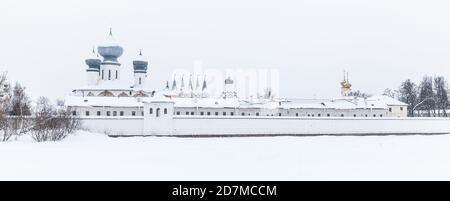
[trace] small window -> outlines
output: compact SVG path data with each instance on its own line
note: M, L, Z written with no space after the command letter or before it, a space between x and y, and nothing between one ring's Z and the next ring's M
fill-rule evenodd
M381 114L378 116L383 117L383 115Z
M342 117L344 117L344 114L339 115Z
M141 77L139 77L139 85L141 85L142 84L141 79Z
M113 111L113 116L117 116L117 111Z
M330 117L330 114L328 112L327 117Z
M150 108L149 113L149 114L153 114L153 108Z
M403 107L400 107L400 110L403 111Z
M87 110L85 113L86 116L89 116L90 114L89 110L88 112Z
M234 112L230 112L230 115L233 116L234 116Z
M121 115L119 116L124 116L124 112L122 111L121 110L119 114Z
M314 114L310 115L313 117L314 117Z
M132 111L132 116L136 116L136 112L134 111Z
M278 116L282 116L282 114L280 112Z
M256 116L259 116L259 112L258 113L257 111Z
M226 112L223 112L223 116L226 116Z
M218 112L215 112L215 116L218 116Z
M186 112L186 115L189 115L189 112Z
M107 110L107 116L110 116L111 115L109 110L108 112Z
M167 114L168 112L167 108L164 108L164 114Z
M156 111L156 117L159 117L160 115L160 108L157 108Z
M108 80L111 80L111 70L109 70L108 73Z
M200 112L200 115L203 116L204 114L204 112Z
M365 116L366 117L368 117L367 113Z
M194 112L191 112L191 115L194 115Z
M312 115L308 114L306 115L309 117Z
M376 117L375 113L373 116L374 117Z
M242 116L245 116L245 113L241 113Z
M101 111L97 111L97 116L101 116Z
M144 111L141 111L141 116L144 116Z
M357 115L355 114L352 116L357 117Z
M207 112L207 115L210 116L211 114L211 112Z
M321 114L316 115L319 117L321 117Z
M389 112L392 112L392 108L389 108Z
M74 111L73 110L72 115L76 116L76 111Z
M177 115L181 115L180 114L179 110L178 112L176 112Z
M298 115L300 114L296 113L296 117L300 116Z
M104 70L102 70L101 73L102 80L104 80Z
M115 78L118 79L118 71L116 70L115 74Z

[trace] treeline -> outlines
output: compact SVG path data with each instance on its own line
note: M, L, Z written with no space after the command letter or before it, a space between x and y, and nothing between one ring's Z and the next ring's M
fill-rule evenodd
M36 142L51 141L58 141L63 139L80 127L80 120L76 117L71 115L72 113L64 104L62 101L58 101L57 105L53 105L47 97L41 97L35 102L35 106L32 108L32 102L26 93L25 88L17 82L12 86L8 80L5 72L0 75L0 141L7 141L15 139L22 135L30 135Z
M448 117L447 111L449 106L448 87L447 82L443 76L424 76L421 81L417 84L409 79L406 80L401 83L398 90L385 89L384 94L385 95L395 98L407 104L408 104L408 116L412 117L415 116L440 117Z

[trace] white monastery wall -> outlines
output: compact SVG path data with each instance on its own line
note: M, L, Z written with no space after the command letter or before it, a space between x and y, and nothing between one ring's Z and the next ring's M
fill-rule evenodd
M267 117L263 116L259 117L239 116L217 117L195 116L179 116L157 119L157 118L147 121L142 117L83 117L83 127L91 131L121 136L134 135L204 135L208 136L221 135L311 135L330 134L334 135L353 134L433 134L450 133L450 118L368 118L350 117L346 118L322 117Z

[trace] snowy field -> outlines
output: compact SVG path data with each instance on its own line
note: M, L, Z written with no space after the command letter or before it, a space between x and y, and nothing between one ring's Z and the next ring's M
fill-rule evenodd
M81 132L60 142L36 143L27 138L12 142L0 143L0 180L144 180L368 180L442 180L450 180L450 135L420 136L375 136L361 137L347 136L333 137L329 136L315 137L274 137L230 138L183 138L149 137L112 138L100 134Z

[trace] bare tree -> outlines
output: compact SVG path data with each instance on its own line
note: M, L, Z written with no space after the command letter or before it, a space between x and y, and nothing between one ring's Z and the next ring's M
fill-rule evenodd
M0 136L0 140L3 141L8 141L13 135L13 134L10 130L10 126L8 119L8 112L10 107L11 93L9 81L8 81L6 72L5 72L1 74L0 75L0 129L1 131Z
M10 115L15 116L27 116L31 115L31 101L30 101L28 96L25 92L25 87L21 86L17 81L13 89L11 103L12 108L9 112Z
M34 123L32 135L33 139L38 142L49 141L58 141L63 139L69 135L77 130L80 126L80 121L77 117L72 115L72 111L62 105L57 108L51 104L47 97L42 97L38 99L36 105L36 109L34 119Z
M372 94L370 94L363 92L359 90L354 91L350 92L350 94L348 95L356 97L367 98L372 96Z
M412 117L413 115L414 117L414 111L418 102L418 92L417 85L409 79L408 79L403 82L402 82L400 87L399 90L399 100L407 104L408 104L408 116Z
M382 95L390 97L395 99L398 95L399 92L397 91L395 91L389 88L387 88L384 90Z
M447 85L444 77L440 76L438 76L434 78L434 87L435 93L436 106L438 110L438 116L441 116L441 110L443 115L443 116L447 117L447 115L446 110L449 105L448 95L447 92L446 85Z
M433 89L433 81L432 77L428 76L424 76L422 81L420 85L419 94L419 101L424 103L421 105L421 109L427 110L429 118L431 116L431 112L432 110L434 114L435 112L435 110L436 102L434 98L435 97Z

